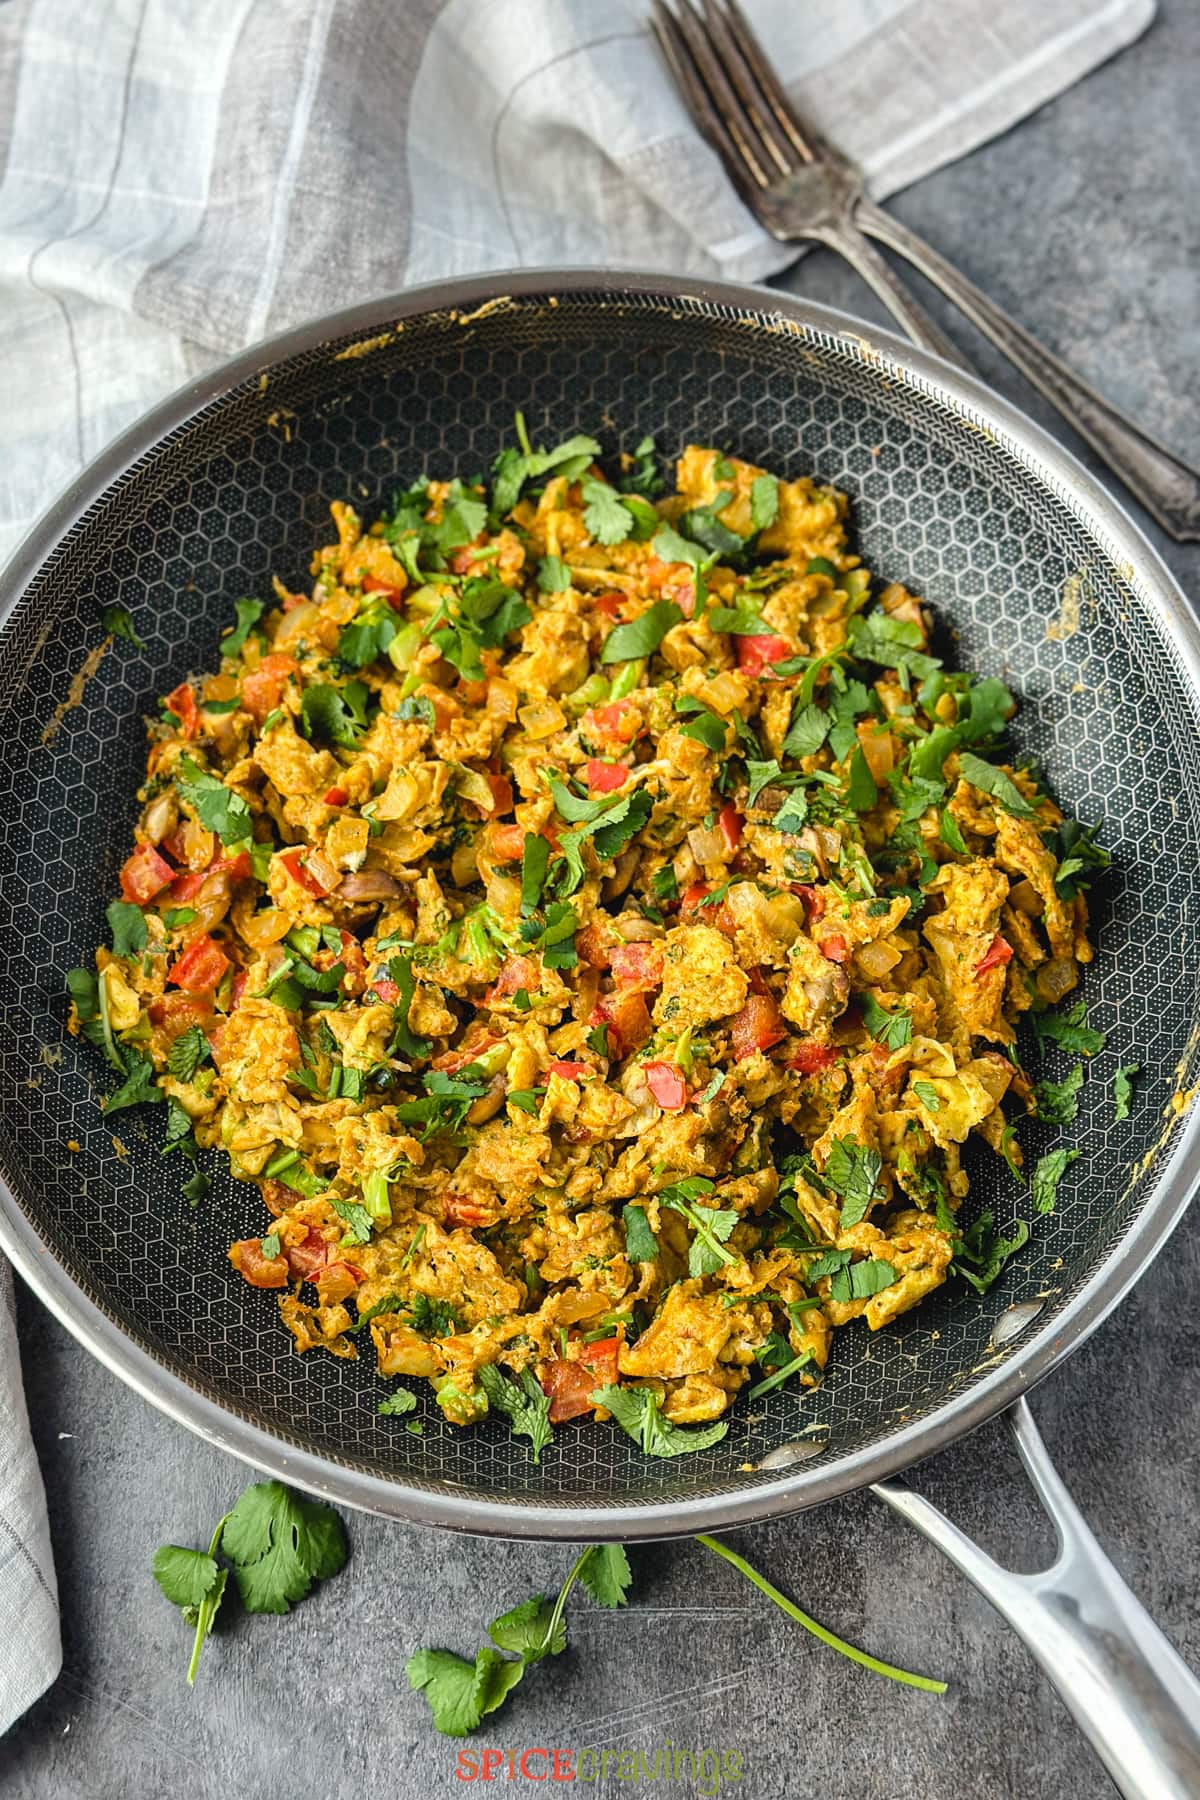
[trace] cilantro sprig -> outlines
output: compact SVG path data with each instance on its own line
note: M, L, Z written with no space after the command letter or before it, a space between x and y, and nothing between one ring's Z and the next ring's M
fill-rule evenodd
M533 1665L563 1653L567 1646L566 1608L569 1596L578 1581L601 1607L618 1608L625 1605L632 1578L626 1553L620 1544L588 1545L576 1559L555 1598L538 1593L491 1621L487 1629L491 1642L480 1647L472 1661L445 1649L420 1649L407 1659L406 1674L411 1687L425 1696L435 1729L447 1736L463 1737L478 1729L486 1717L498 1709Z
M283 1614L308 1594L314 1582L336 1575L346 1562L347 1546L341 1519L332 1508L303 1496L271 1479L248 1487L214 1530L206 1552L167 1543L158 1549L151 1564L154 1579L169 1602L180 1608L185 1622L195 1630L187 1675L188 1685L194 1684L203 1647L212 1630L232 1572L245 1612Z

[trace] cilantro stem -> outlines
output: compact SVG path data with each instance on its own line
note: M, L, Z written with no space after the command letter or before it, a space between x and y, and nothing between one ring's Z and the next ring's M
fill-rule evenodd
M205 1639L210 1633L213 1619L223 1593L224 1584L218 1577L215 1602L211 1591L199 1604L193 1646L186 1677L189 1687L194 1684ZM208 1555L215 1559L229 1514L222 1517L214 1531L208 1550Z
M595 1546L586 1546L577 1558L561 1587L543 1639L541 1654L545 1656L549 1652L561 1623L569 1595Z
M856 1663L892 1680L935 1694L943 1694L948 1690L945 1682L914 1674L884 1662L846 1642L805 1613L760 1574L741 1556L719 1540L700 1533L696 1540L732 1566L791 1618L824 1643Z

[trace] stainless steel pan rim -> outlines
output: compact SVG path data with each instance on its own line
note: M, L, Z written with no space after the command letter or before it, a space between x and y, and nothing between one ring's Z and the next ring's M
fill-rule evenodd
M414 1488L300 1449L216 1404L135 1343L80 1289L52 1254L6 1185L0 1183L0 1246L48 1308L97 1359L173 1419L252 1466L345 1505L400 1519L483 1535L564 1540L669 1538L744 1524L807 1508L904 1470L1004 1409L1046 1375L1108 1317L1165 1243L1200 1182L1200 1112L1196 1108L1175 1128L1172 1154L1134 1220L1070 1302L973 1387L871 1445L823 1465L819 1461L745 1491L608 1508L484 1500ZM1167 569L1132 520L1081 464L1029 419L982 383L891 335L846 315L761 288L602 270L524 270L436 284L361 305L284 333L239 355L155 408L106 449L46 513L0 577L1 623L59 540L136 461L230 389L286 357L421 314L566 293L603 293L615 307L625 294L699 300L737 312L775 313L784 328L853 340L886 366L889 362L1017 445L1038 465L1039 476L1129 570L1169 630L1194 684L1200 688L1200 629Z

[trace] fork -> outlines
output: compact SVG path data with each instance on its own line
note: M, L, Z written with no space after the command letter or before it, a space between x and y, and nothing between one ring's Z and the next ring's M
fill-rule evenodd
M860 171L799 117L736 0L673 0L651 0L653 29L697 126L716 150L745 203L771 235L782 241L816 241L839 253L870 286L915 343L963 369L970 366L905 286L872 239L902 256L971 321L1054 407L1176 541L1200 539L1200 474L1095 391L915 233L866 197Z

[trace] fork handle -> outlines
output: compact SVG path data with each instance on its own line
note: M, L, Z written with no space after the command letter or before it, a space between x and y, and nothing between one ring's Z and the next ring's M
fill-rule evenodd
M943 332L864 233L853 223L839 223L812 235L849 263L874 292L914 343L960 368L970 372L970 365L963 353Z
M1011 362L1087 442L1174 539L1182 541L1200 539L1200 474L1101 396L920 237L894 217L864 198L855 207L853 218L858 227L906 259L1008 357Z

